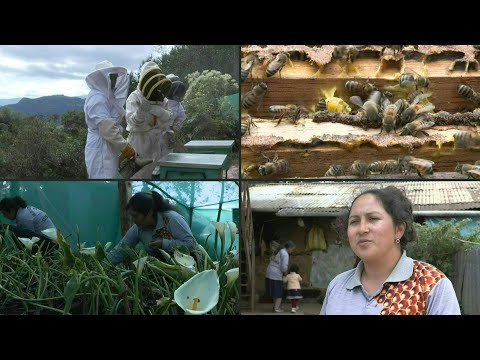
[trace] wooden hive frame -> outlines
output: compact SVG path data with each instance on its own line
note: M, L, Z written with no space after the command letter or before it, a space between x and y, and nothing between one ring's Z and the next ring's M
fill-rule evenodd
M256 82L263 81L269 88L258 109L250 109L249 113L258 127L251 127L251 131L242 138L242 170L267 162L262 154L270 158L277 154L279 159L286 159L289 163L289 173L270 175L265 178L322 178L331 164L342 164L346 170L358 158L368 163L379 160L396 159L402 154L433 160L435 173L424 178L467 178L454 172L457 163L473 163L480 159L480 151L455 148L453 134L460 130L479 131L480 113L470 113L476 107L457 93L458 84L465 84L480 92L480 70L471 63L469 71L459 70L449 71L452 60L462 56L471 60L473 55L478 56L472 47L467 51L453 51L466 46L449 46L438 54L427 55L428 46L418 46L424 53L419 52L410 56L405 52L394 60L382 60L374 54L380 47L372 46L372 50L365 50L367 56L356 59L353 63L359 73L341 71L346 65L345 61L318 56L319 49L324 48L324 52L331 52L334 45L316 46L291 45L287 46L246 46L242 48L243 55L252 51L263 56L253 69L250 77L242 83L242 97ZM325 119L302 119L295 125L290 119L284 119L277 127L272 114L268 112L269 106L292 104L302 105L312 109L321 96L320 88L336 86L335 96L348 100L351 95L345 91L345 82L349 80L368 81L378 87L399 84L393 78L403 67L422 75L427 75L430 81L429 90L432 94L429 100L436 106L435 113L436 126L427 131L429 136L416 138L408 136L386 135L378 136L381 128L371 129L348 125L348 121L341 124L342 116L330 113ZM310 52L311 57L301 60L292 59L293 67L287 65L282 69L281 77L277 74L268 78L264 75L267 63L278 51L289 51ZM405 177L402 175L369 175L368 178L379 178ZM261 178L257 171L242 174L246 178ZM385 65L383 73L374 76L381 64ZM417 174L411 173L406 178L418 178Z

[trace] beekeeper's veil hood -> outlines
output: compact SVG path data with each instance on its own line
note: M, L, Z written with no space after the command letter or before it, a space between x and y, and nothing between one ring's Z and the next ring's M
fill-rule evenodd
M166 77L161 71L156 62L147 62L142 66L138 88L142 94L147 100L152 101L162 101L168 93L171 87L171 80Z
M166 96L169 99L174 100L179 102L183 101L186 92L186 88L185 84L181 81L179 77L173 74L170 74L166 77L172 81L172 85L170 89L170 90Z
M86 77L86 83L92 90L96 90L108 95L109 89L113 89L112 93L115 99L126 99L128 95L128 91L129 79L126 68L115 66L108 60L104 60L95 66L95 70Z

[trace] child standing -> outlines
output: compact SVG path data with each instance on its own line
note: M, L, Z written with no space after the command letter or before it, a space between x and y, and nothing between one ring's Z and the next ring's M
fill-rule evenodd
M297 264L291 264L289 270L289 275L284 276L283 280L287 285L287 299L291 299L291 312L294 313L299 309L298 305L299 299L302 299L303 297L301 293L301 288L300 283L302 280L301 276L298 274L299 268Z

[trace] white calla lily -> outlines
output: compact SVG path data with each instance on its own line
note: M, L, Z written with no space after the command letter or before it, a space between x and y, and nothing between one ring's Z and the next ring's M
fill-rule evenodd
M144 267L148 258L148 256L147 256L140 258L134 261L133 264L137 269L137 275L139 276L142 274L143 270Z
M34 244L40 240L38 237L32 237L32 239L24 238L18 238L27 249L31 251L32 249L33 244Z
M174 291L174 296L175 302L184 310L186 314L197 315L204 314L212 309L217 305L219 298L219 280L216 271L212 269L198 273Z
M82 248L80 251L80 253L93 256L95 255L95 252L96 248L94 247L90 247L88 248Z
M195 265L196 265L195 261L193 257L182 253L177 250L175 250L174 253L174 257L175 259L178 263L179 264L190 269L195 270Z
M227 278L227 285L231 285L232 284L238 279L239 273L239 268L237 267L238 268L233 268L227 271L225 274Z
M51 228L40 231L47 236L51 239L56 243L57 241L57 229L55 228Z
M226 225L225 223L217 222L212 221L211 223L213 224L219 234L220 237L223 242L225 241L225 235Z
M236 234L238 230L236 224L234 222L228 221L227 223L230 231L231 243L232 244L234 243Z

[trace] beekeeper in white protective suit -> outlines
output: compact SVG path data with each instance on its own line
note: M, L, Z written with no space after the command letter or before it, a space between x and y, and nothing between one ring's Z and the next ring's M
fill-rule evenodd
M116 179L119 165L119 154L126 158L132 158L135 154L134 148L122 137L123 129L120 124L125 114L124 106L128 93L129 79L126 68L116 67L110 62L105 60L96 65L95 70L86 77L86 82L91 90L86 99L84 109L86 122L88 129L87 139L85 149L85 160L89 179Z
M185 110L182 104L186 91L186 87L179 77L173 74L170 74L166 77L171 80L172 84L170 90L166 96L168 100L167 105L168 109L172 112L172 120L170 125L170 129L167 131L167 150L166 152L167 154L174 151L174 132L179 130L186 118Z
M171 81L163 74L158 66L155 62L147 62L141 67L139 83L137 89L130 94L127 100L126 107L126 111L127 131L129 131L128 140L132 145L139 156L154 159L153 163L146 166L136 173L132 178L140 178L144 179L151 178L153 170L157 164L158 159L169 153L167 132L169 132L173 119L172 111L168 110L166 95L169 91L171 86Z

